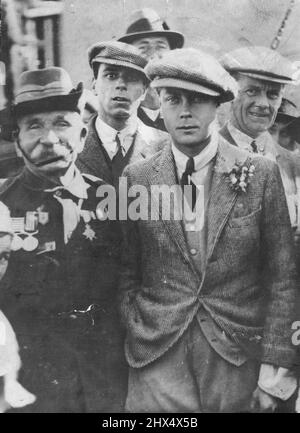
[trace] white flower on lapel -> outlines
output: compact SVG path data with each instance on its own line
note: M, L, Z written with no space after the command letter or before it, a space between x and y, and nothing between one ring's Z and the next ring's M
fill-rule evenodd
M226 173L228 177L229 182L232 189L238 192L241 191L246 192L246 189L249 183L250 183L250 179L253 175L255 170L255 166L253 164L245 165L236 162L232 168Z

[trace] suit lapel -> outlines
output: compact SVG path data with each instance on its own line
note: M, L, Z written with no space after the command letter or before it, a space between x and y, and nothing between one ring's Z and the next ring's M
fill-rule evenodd
M154 166L153 174L148 179L150 185L166 185L170 187L178 185L177 176L173 154L171 150L171 147L168 143L162 152L160 162ZM197 271L190 257L184 231L182 220L178 220L174 219L174 207L179 205L175 196L175 203L171 202L170 218L168 219L162 218L161 209L160 210L160 218L163 222L172 240L178 248L180 253L183 255L184 259L188 261L197 275Z
M102 144L98 136L95 126L95 118L93 118L89 125L89 130L84 149L79 156L79 164L81 169L84 173L85 166L89 173L101 178L105 181L111 183L112 181L112 175L103 152L101 148Z
M145 159L147 155L147 150L146 152L147 147L147 143L146 142L141 135L141 133L137 130L132 146L133 146L132 154L130 159L130 163L137 162L135 161L140 161L141 159Z
M220 140L212 182L212 183L207 213L208 228L207 247L207 260L211 257L217 242L226 223L237 198L238 192L233 190L230 185L227 178L227 174L233 167L235 163L242 164L247 164L249 158L245 152L241 158L240 153L237 158L237 153L234 147L228 145Z

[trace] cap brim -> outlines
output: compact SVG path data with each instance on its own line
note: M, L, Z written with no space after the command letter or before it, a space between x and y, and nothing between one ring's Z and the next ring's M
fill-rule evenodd
M234 99L234 95L231 91L224 92L213 89L200 84L189 81L177 79L178 78L170 78L162 78L154 79L151 83L151 87L156 88L169 87L173 88L177 88L191 91L211 96L218 99L220 103L228 102Z
M135 64L120 60L105 58L107 57L97 56L92 60L91 64L96 63L110 64L113 65L125 67L129 69L132 69L139 72L148 80L149 80L146 74L145 73L143 68Z
M118 41L123 42L130 44L135 40L138 39L145 37L154 36L160 36L165 37L168 39L170 46L171 49L182 48L184 44L184 37L182 33L166 30L162 30L164 31L150 31L131 33L123 36L118 39Z
M281 84L290 84L294 82L291 78L283 76L278 76L274 74L268 73L262 73L259 71L247 71L235 70L238 72L243 75L258 79L265 81L278 83ZM234 70L230 70L230 72L234 72Z

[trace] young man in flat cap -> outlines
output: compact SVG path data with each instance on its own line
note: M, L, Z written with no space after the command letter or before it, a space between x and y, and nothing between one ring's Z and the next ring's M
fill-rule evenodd
M137 185L146 189L151 197L151 203L161 203L160 207L150 209L154 218L124 221L123 226L124 240L120 281L119 285L121 315L127 331L125 349L126 357L130 367L126 409L133 412L226 412L269 411L275 408L277 398L287 399L295 391L297 383L290 370L293 366L295 353L291 341L291 326L296 295L295 269L292 251L292 236L283 188L277 165L265 158L253 158L249 153L228 144L212 127L219 103L234 99L236 84L216 60L208 55L193 49L172 50L160 60L150 62L146 69L154 87L159 89L162 110L166 126L172 138L172 144L149 159L129 166L124 171L129 187ZM168 197L154 196L154 187L174 189L175 185L182 186L184 197L188 186L190 191L186 198L191 210L184 206L181 214L175 209L182 204L181 187L175 189L174 205L168 218L163 216L169 203Z
M149 82L144 72L144 68L147 62L135 47L121 42L111 41L94 44L88 51L89 62L94 74L94 91L98 97L99 105L98 115L92 118L88 126L89 131L84 149L79 157L77 165L83 171L102 178L113 185L118 185L119 178L125 166L132 162L143 159L161 149L165 142L169 140L168 134L161 132L161 140L157 141L157 131L143 124L137 117L137 109L145 95Z
M102 221L97 206L100 200L97 196L97 190L104 182L98 178L80 173L75 164L77 156L82 150L87 132L80 113L82 89L79 84L75 90L67 72L61 68L54 67L25 72L20 76L14 110L17 125L16 140L18 152L23 156L25 167L19 176L8 181L1 187L0 198L10 209L15 234L9 266L1 288L0 305L15 329L20 346L20 355L23 363L20 375L20 383L36 395L36 403L28 407L28 412L92 412L121 411L126 390L126 366L123 360L122 334L118 326L115 297L117 283L116 278L118 265L119 235L114 221Z
M221 62L237 81L239 86L239 92L232 105L230 120L219 132L229 143L277 162L279 167L286 194L292 227L296 225L296 204L292 193L296 189L295 163L287 151L275 143L268 131L274 122L282 100L285 85L292 83L293 71L292 64L277 52L266 47L251 46L237 49L224 55Z
M134 11L129 18L129 25L126 30L126 34L119 38L119 41L134 45L139 50L141 55L147 59L147 61L158 58L171 49L182 48L184 41L184 37L181 33L171 30L165 21L160 18L156 11L148 8ZM161 130L165 130L165 126L161 116L159 98L155 90L150 87L147 92L145 99L142 102L138 110L138 117L147 125Z

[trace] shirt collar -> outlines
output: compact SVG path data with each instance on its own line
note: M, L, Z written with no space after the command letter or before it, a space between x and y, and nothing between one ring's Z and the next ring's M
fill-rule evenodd
M103 145L111 158L116 154L118 150L118 146L116 140L116 136L118 133L120 141L123 155L127 153L132 144L134 136L137 130L138 125L138 121L137 116L131 116L125 128L119 131L111 127L98 116L97 115L95 126L97 133Z
M236 143L238 147L240 147L248 151L253 152L251 145L252 142L255 141L259 154L272 154L276 159L277 153L276 149L272 138L268 131L263 132L256 138L251 137L238 129L230 122L228 122L228 130Z
M86 183L80 172L76 166L71 166L69 170L67 171L65 175L60 178L61 185L54 188L45 190L47 192L54 192L61 189L69 191L71 194L80 199L87 199L87 191L90 185Z
M210 142L208 144L199 154L194 157L195 171L199 171L209 164L216 155L218 147L218 136L217 132L213 131L210 138ZM188 162L189 157L183 153L172 143L172 149L179 178L181 178L186 168L187 160Z

